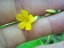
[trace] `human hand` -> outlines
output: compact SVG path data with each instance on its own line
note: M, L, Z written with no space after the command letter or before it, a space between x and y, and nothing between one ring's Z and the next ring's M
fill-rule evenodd
M23 43L23 42L38 38L46 35L58 33L64 31L64 12L62 12L55 15L51 15L53 16L38 19L35 23L32 24L32 30L30 31L22 30L18 29L17 24L11 25L7 27L0 29L0 40L2 47L3 48L13 48L21 43ZM18 14L20 10L23 9L27 10L28 12L34 15L41 15L45 14L45 10L50 8L58 10L56 9L59 9L63 11L64 10L63 6L64 7L63 1L64 2L63 0L57 0L59 1L53 0L14 0L16 1L12 0L5 0L7 1L3 0L0 0L0 26L2 24L6 24L4 23L10 22L15 20L15 16L17 12ZM59 46L60 44L63 45L63 42L58 45L59 44L54 44L58 47L56 48L59 48ZM53 46L55 45L50 45L47 47ZM43 48L45 46L41 47Z

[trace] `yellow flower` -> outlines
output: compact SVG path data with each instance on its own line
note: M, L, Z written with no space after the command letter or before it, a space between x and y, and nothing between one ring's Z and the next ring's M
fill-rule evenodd
M31 24L33 20L33 15L28 15L28 12L24 10L21 10L21 14L17 14L16 17L17 20L20 21L21 21L18 26L20 29L24 29L25 28L27 30L31 30Z
M19 21L21 21L18 26L20 29L24 29L25 28L27 30L31 30L32 26L31 28L31 23L32 23L38 19L35 19L39 17L34 18L33 15L30 14L29 16L28 13L26 10L21 10L21 13L16 15L16 19Z

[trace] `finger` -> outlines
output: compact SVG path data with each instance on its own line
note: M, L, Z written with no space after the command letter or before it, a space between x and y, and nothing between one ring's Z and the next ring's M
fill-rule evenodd
M64 31L64 12L61 13L60 14L57 14L50 17L46 17L46 18L40 18L40 19L38 19L35 23L32 24L32 30L31 31L20 30L20 29L18 29L17 24L16 25L12 25L4 28L5 28L1 29L1 31L0 31L3 37L0 38L0 39L4 37L4 39L3 40L1 40L1 42L6 42L6 44L3 45L7 46L7 47L13 47L21 43L25 42L25 41L32 40L32 39L35 39L46 35L48 35L53 33L59 33L59 32ZM5 39L5 41L3 41ZM53 20L54 19L54 20ZM60 28L59 27L60 27ZM3 44L3 43L2 43Z
M8 27L6 27L2 29L0 29L0 41L4 48L14 48L21 43L25 42L26 40L22 32L22 30L18 29L17 24L13 25L12 25Z
M26 10L30 13L34 15L41 15L45 14L45 10L48 9L54 9L59 10L57 9L64 10L63 6L64 8L64 2L63 4L64 1L62 0L19 0L19 4L23 6L21 7ZM16 8L18 6L17 4ZM20 11L18 8L17 11L19 10Z
M18 14L22 8L23 9L27 10L30 14L37 15L41 15L45 14L45 10L50 8L54 9L58 10L56 9L64 10L64 0L14 0L16 1L12 0L8 0L4 1L6 0L1 0L0 3L0 25L3 24L4 24L8 22L14 21L15 20L15 16L17 12Z
M51 17L42 18L40 19L35 23L34 24L31 31L27 32L29 31L26 32L23 32L27 40L29 40L33 39L47 35L51 34L60 33L64 31L64 12L62 12L62 13L50 16Z
M35 47L36 48L64 48L64 41L61 42L49 45L43 45Z
M14 0L5 0L7 1L3 0L0 0L0 25L8 22L13 21L15 20L15 16L16 12L15 7Z

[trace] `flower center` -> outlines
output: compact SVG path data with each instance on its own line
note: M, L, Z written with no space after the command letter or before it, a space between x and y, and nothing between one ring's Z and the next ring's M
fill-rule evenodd
M25 18L27 19L24 21L28 22L29 20L29 18Z

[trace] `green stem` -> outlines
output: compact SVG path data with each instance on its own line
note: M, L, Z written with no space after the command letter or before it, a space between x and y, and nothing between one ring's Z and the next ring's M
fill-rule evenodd
M1 28L14 24L20 21L13 21L15 22L11 22L0 26L0 28Z
M47 39L47 40L46 44L50 44L49 43L51 36L50 34Z

